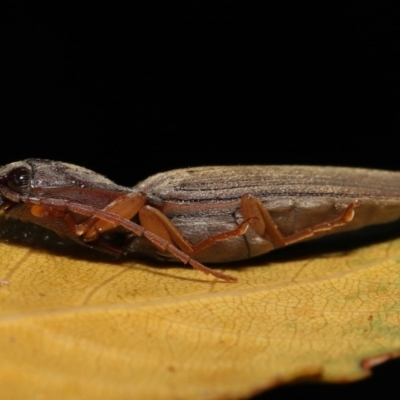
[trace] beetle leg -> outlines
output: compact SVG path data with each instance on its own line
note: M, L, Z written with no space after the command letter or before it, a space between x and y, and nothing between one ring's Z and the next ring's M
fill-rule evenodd
M307 238L312 236L318 232L329 231L336 227L342 226L346 224L351 221L354 217L355 211L353 210L361 204L361 202L357 200L348 205L347 207L341 215L333 220L318 224L309 228L304 229L296 233L285 238L285 245L291 244Z
M75 221L71 213L68 209L67 205L61 209L53 204L46 206L42 204L34 204L31 208L32 215L39 217L65 218L64 219L69 229L74 235L81 236L84 241L93 241L97 239L100 234L115 227L116 225L108 221L92 216L88 218L85 222L78 224ZM108 205L102 210L110 213L115 214L124 219L130 219L134 217L143 206L145 202L145 197L139 193L130 193L122 195Z
M162 238L166 241L172 244L176 244L178 248L187 254L192 253L192 246L182 235L178 230L164 214L158 210L153 207L149 206L144 206L139 212L139 217L140 223L146 230L150 231L158 236Z
M242 197L241 204L241 210L244 218L252 217L252 222L250 222L250 227L261 237L268 239L276 247L282 247L308 238L319 232L328 231L336 227L344 225L352 220L354 216L354 209L360 205L360 201L357 200L349 204L342 214L338 217L330 221L324 222L304 229L289 236L284 237L277 226L266 208L258 198L249 194L247 194Z
M228 240L231 238L240 236L245 234L253 218L249 218L242 222L236 229L211 236L207 238L199 243L194 245L187 241L182 234L164 214L156 208L149 206L144 206L139 212L139 217L141 226L163 238L165 240L175 245L187 254L194 254L212 246L215 242Z
M191 252L191 245L180 233L167 217L161 212L153 207L146 205L139 210L139 215L140 225L170 243L175 243L183 252L187 253Z

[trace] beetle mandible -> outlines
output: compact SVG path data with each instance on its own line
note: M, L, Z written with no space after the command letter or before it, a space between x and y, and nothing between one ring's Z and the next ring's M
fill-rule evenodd
M114 253L135 252L170 261L179 260L197 269L221 279L233 281L237 278L210 269L202 264L234 261L254 257L296 242L340 231L357 229L367 225L390 222L400 217L400 173L356 168L300 166L221 166L180 169L154 175L131 188L121 186L88 169L62 162L38 159L29 159L0 167L0 208L8 216L38 224L92 248ZM123 242L115 240L116 234L123 237Z

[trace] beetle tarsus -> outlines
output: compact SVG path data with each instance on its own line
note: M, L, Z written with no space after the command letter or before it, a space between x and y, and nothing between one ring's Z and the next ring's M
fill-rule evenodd
M190 259L189 264L194 268L205 273L206 274L210 274L217 278L221 279L226 281L235 282L238 280L237 278L211 269L207 267L193 259Z

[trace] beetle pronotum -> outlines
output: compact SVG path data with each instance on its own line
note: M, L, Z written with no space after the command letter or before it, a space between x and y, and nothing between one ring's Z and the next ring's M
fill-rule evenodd
M100 250L119 253L136 252L172 261L177 259L215 277L231 281L235 278L208 268L202 264L234 261L253 257L299 241L340 231L357 229L367 225L389 222L400 217L400 173L374 170L332 167L273 166L204 167L175 170L154 175L132 188L123 187L90 170L67 163L36 159L28 159L0 167L0 208L9 216L36 223L78 242ZM117 234L123 241L116 241Z

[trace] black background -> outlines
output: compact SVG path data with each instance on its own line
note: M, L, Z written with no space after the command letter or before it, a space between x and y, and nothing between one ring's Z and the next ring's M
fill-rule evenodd
M16 2L2 2L0 9L1 48L2 60L0 165L30 157L56 159L82 165L106 175L118 183L129 186L156 172L181 167L216 164L304 164L343 165L393 169L400 169L398 153L400 71L399 66L399 5L397 1L383 3L366 0L362 2L347 1L346 6L301 4L275 7L233 6L228 0L209 7L195 0L184 6L118 8L97 6L63 7L18 6ZM268 398L282 398L286 396L317 396L327 398L348 394L384 395L397 386L399 361L383 366L372 379L344 386L295 386L280 388L268 393Z

